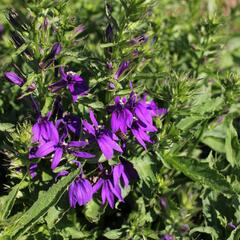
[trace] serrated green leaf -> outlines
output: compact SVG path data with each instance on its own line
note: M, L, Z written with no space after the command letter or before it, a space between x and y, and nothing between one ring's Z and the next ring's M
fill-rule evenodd
M20 183L13 187L9 194L0 198L0 205L1 207L0 218L3 219L7 218L9 216L16 199L17 194L21 185L22 181Z
M233 194L233 190L231 186L224 177L223 175L222 175L214 169L211 169L207 163L200 162L194 159L186 157L170 157L172 158L168 158L168 162L176 169L182 172L187 176L193 180L205 186L207 186L214 190L216 190L222 193L229 194Z
M74 179L79 173L79 169L77 169L71 173L67 176L63 178L58 182L51 187L50 186L49 190L40 194L36 202L19 218L17 222L8 228L4 230L3 237L8 236L12 239L19 239L17 238L27 232L30 228L48 212L49 208L55 205L56 205L60 198L67 189L67 187Z

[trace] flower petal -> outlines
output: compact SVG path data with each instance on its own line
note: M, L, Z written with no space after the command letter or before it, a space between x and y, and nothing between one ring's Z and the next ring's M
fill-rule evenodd
M54 156L52 160L51 169L53 170L57 167L61 160L63 153L63 148L61 147L57 147L55 151L55 152Z

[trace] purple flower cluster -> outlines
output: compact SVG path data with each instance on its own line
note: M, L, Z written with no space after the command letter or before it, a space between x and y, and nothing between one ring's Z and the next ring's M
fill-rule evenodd
M67 87L69 90L72 96L74 102L76 102L79 96L81 96L86 95L88 91L88 87L85 81L81 76L76 74L72 72L67 72L66 74L63 68L60 68L60 76L61 76L60 80L53 84L49 86L52 92L56 92L60 90L62 88Z
M115 97L115 104L108 108L109 117L111 120L111 129L99 123L96 118L93 111L90 108L89 115L90 121L86 119L81 119L77 116L63 112L63 108L61 104L60 97L57 97L53 105L53 110L46 116L41 116L40 112L36 122L32 128L32 146L29 153L29 158L33 160L47 158L51 156L51 167L54 171L60 165L69 166L73 162L81 168L81 173L73 182L69 188L69 199L71 207L81 206L90 201L97 192L101 192L102 204L108 202L111 208L114 208L115 199L124 202L120 186L129 188L130 179L136 179L138 175L132 164L124 158L128 139L123 140L118 137L120 132L127 136L130 132L142 146L146 149L146 142L152 143L149 133L158 131L154 125L153 118L165 114L167 110L158 108L155 102L146 100L146 96L139 98L133 91L128 98ZM97 163L97 168L93 174L87 178L84 174L83 166L79 163L84 159L87 163L87 159L96 159L100 152L107 160L111 160L116 152L119 157L119 163L113 166L109 166L103 167L103 164ZM71 83L72 79L67 80L62 79L57 87L64 87L68 84L75 84L75 82ZM31 176L36 178L36 165L30 169ZM57 178L68 174L67 170L58 173ZM66 160L69 154L77 159L73 161Z
M138 142L146 149L146 142L153 143L148 133L154 132L158 131L157 130L153 123L153 117L166 115L167 111L165 108L158 108L154 101L148 102L146 101L146 97L138 99L137 95L133 91L128 99L117 97L115 99L115 105L111 106L110 110L112 114L111 119L111 128L114 133L120 131L125 134L130 130Z
M158 108L157 104L153 101L147 101L147 96L139 97L134 91L127 97L116 96L113 104L106 109L106 119L110 119L110 123L97 120L93 110L89 109L89 119L83 119L78 116L63 111L63 107L61 101L61 97L57 96L54 102L52 111L43 117L40 111L38 105L31 96L37 117L35 124L32 127L32 145L29 151L29 157L30 161L29 173L32 178L37 178L37 171L40 159L51 159L51 169L57 173L56 180L67 175L73 163L81 169L81 173L72 183L69 187L69 199L71 207L82 206L91 200L96 193L101 192L102 204L108 203L112 209L114 207L116 198L120 203L124 201L122 194L121 189L129 187L130 181L139 177L130 161L127 161L127 150L128 142L134 139L145 149L147 148L147 143L153 143L150 134L158 131L152 118L164 116L168 111L163 108ZM49 90L54 93L58 92L62 89L67 88L71 95L74 103L76 103L80 96L88 95L89 89L86 81L79 75L73 72L66 72L62 67L56 70L56 76L60 75L60 79L49 86ZM56 56L60 54L62 48L60 43L54 43L50 51L39 64L40 69L45 69L51 64L56 61ZM11 83L22 87L27 81L22 75L14 72L5 72L5 78ZM118 80L123 73L130 67L130 61L122 61L114 76L114 80ZM95 170L91 172L89 177L85 172L83 168L87 162L95 162L97 166ZM109 160L114 159L118 161L114 166L100 163L98 158ZM111 37L111 27L109 24L108 35L109 41ZM137 42L145 41L142 38L136 39ZM59 166L65 170L59 172ZM31 91L35 90L36 84Z

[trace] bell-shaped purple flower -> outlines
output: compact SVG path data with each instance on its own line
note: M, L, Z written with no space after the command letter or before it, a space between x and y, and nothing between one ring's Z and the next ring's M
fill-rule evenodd
M111 179L108 176L106 179L102 178L98 179L98 180L93 187L93 193L96 193L101 187L101 192L102 202L103 206L106 202L107 201L112 209L114 208L115 198L116 196L119 201L123 201L122 195L121 194L121 190L119 186L114 186Z
M119 186L119 183L122 179L122 183L123 181L125 187L128 187L131 179L136 179L138 178L138 174L136 170L135 170L133 166L130 162L123 160L118 164L113 167L113 174L114 186Z
M75 208L78 202L79 207L80 206L82 206L89 202L92 198L93 194L93 188L91 184L88 180L83 178L80 176L74 181L73 181L69 188L69 198L70 206L73 208Z
M21 77L14 72L6 72L4 75L7 80L13 84L17 85L21 87L23 86L26 80Z
M43 69L47 67L51 64L52 64L54 60L55 60L57 55L59 55L62 49L61 44L57 42L55 43L54 43L51 49L51 50L47 56L40 62L39 66Z
M40 144L48 142L52 142L57 143L59 142L59 135L56 127L52 121L49 121L47 117L39 117L36 123L33 125L32 130L32 142L39 142Z
M118 140L117 136L109 130L107 130L104 128L99 126L99 125L94 115L93 111L90 111L90 118L92 122L92 124L90 124L85 120L82 121L82 122L84 129L85 133L86 132L98 143L99 147L104 155L108 160L112 159L114 151L114 150L119 152L121 153L123 152L121 148L116 141Z
M127 129L132 127L131 126L133 121L133 115L126 105L127 101L126 98L121 99L119 96L115 98L115 104L112 108L111 125L112 130L114 133L120 130L121 132L125 134L127 133Z
M140 121L134 121L132 125L131 132L132 130L132 133L140 144L146 149L146 143L144 142L153 143L150 137L147 133L147 130L149 130L145 127L148 127Z
M117 80L118 80L121 75L128 69L130 62L131 61L123 61L120 65L117 71L114 76L114 79Z
M49 86L52 92L56 92L61 89L67 87L69 90L72 96L74 102L76 102L79 96L83 96L87 94L89 89L87 84L85 80L79 75L75 73L71 72L69 72L65 73L63 68L60 68L60 71L61 79L55 83Z
M153 132L158 130L156 128L153 124L153 112L148 108L148 104L145 100L141 100L137 102L134 109L134 112L137 118L144 124L145 124L148 129L149 130Z

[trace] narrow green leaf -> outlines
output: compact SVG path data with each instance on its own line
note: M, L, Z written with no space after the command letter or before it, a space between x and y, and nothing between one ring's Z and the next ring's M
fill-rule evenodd
M49 208L55 205L56 205L60 198L67 189L67 187L74 179L79 173L79 168L71 173L67 176L63 178L58 182L51 187L50 187L48 191L39 194L38 200L23 214L15 224L6 229L2 236L6 237L8 236L12 239L19 239L17 238L27 232L30 228L48 212Z
M177 124L177 128L178 128L184 131L189 129L193 126L197 124L203 117L201 116L202 117L198 116L189 116L191 117L187 117L183 119Z
M233 121L231 119L230 121L226 121L227 123L226 134L225 145L226 157L229 162L231 165L232 166L239 165L238 162L238 160L240 155L239 148L240 150L240 145L238 139L238 135L233 125Z
M17 194L19 190L19 188L21 184L21 181L20 183L13 187L12 189L7 196L5 196L1 197L0 202L1 210L0 215L1 219L4 219L8 217L9 216L13 206L16 199Z
M231 186L226 180L223 175L220 174L220 173L213 169L211 169L207 163L200 162L194 159L185 157L170 157L172 158L168 158L168 162L176 169L182 172L187 176L193 180L220 192L227 194L229 194L233 193L233 190Z
M219 238L218 234L214 228L212 227L206 226L208 227L197 227L192 229L189 234L191 235L196 232L206 233L210 235L211 235L212 240L219 240Z

